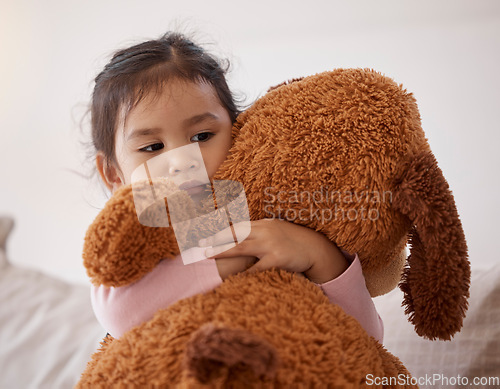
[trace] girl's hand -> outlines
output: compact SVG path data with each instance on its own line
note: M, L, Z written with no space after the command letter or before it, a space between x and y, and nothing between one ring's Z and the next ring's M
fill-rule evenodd
M218 272L222 280L224 280L230 276L244 271L254 264L257 260L257 258L252 256L234 256L236 257L218 258L215 259Z
M244 270L251 263L252 257L257 258L257 262L245 271L254 272L266 270L274 267L297 273L303 273L307 278L316 283L321 284L338 277L348 266L347 261L339 249L322 234L308 228L289 222L277 219L264 219L251 222L251 231L246 239L235 245L232 232L229 227L206 239L200 241L200 246L214 246L206 249L205 255L219 260L224 259L225 263L218 263L219 271L223 268L227 269L233 259L240 263L234 267L235 272L231 274ZM233 227L238 231L238 223Z

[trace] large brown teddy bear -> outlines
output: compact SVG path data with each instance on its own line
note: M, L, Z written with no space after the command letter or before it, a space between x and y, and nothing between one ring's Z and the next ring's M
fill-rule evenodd
M359 254L368 289L373 297L388 292L399 283L403 291L406 311L418 334L431 339L447 339L460 330L467 306L470 274L465 238L452 195L426 140L415 99L392 80L374 71L358 69L339 69L282 84L272 89L239 117L233 128L233 147L215 179L239 181L243 184L252 220L277 217L307 226L321 232L345 251ZM119 339L105 338L99 351L95 353L79 383L80 387L297 387L358 387L367 385L367 377L386 377L386 382L395 387L412 386L409 373L402 364L338 306L331 304L319 288L303 277L280 270L271 270L255 274L240 274L230 277L212 292L186 299L158 312L153 319L128 331ZM150 271L164 258L174 258L179 252L172 228L145 227L137 219L131 187L126 186L117 191L87 231L84 250L84 262L93 284L119 287L132 283ZM409 240L411 255L406 259L405 246Z

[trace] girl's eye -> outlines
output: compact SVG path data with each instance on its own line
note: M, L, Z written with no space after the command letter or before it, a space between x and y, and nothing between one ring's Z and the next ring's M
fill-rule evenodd
M139 150L139 151L146 152L152 152L160 150L164 148L164 147L163 143L155 143L150 145L149 145L140 149Z
M191 141L198 142L204 142L210 139L214 134L209 132L204 132L194 135L191 139Z

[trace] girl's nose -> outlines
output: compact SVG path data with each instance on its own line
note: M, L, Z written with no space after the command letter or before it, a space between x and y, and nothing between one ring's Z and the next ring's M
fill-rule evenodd
M169 170L169 175L172 177L181 174L187 174L191 172L195 172L201 166L198 160L190 158L185 159L179 159L170 165Z

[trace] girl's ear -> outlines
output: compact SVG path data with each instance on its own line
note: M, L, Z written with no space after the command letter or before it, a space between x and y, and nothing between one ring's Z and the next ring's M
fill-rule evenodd
M123 180L119 171L113 164L108 162L102 152L98 152L96 158L96 166L102 180L108 189L113 192L124 184Z

